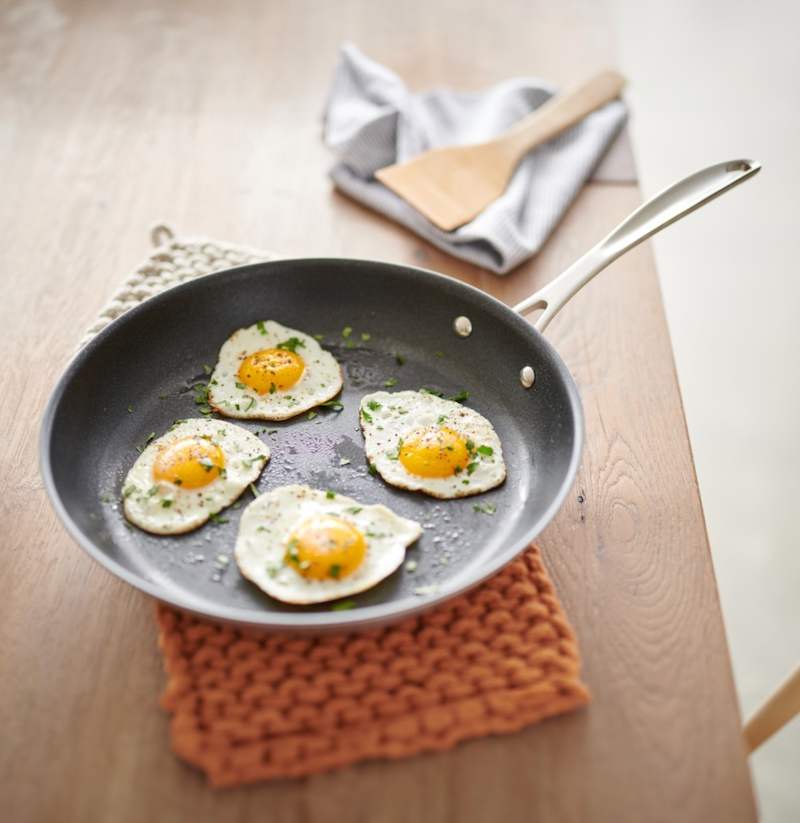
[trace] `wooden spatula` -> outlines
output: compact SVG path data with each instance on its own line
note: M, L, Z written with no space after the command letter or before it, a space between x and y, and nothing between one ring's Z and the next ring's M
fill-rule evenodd
M450 231L472 220L505 191L517 165L528 152L573 125L583 117L618 97L626 80L615 71L603 71L576 88L555 95L499 138L479 144L438 148L421 154L404 163L390 165L377 171L375 177L405 200L441 229Z

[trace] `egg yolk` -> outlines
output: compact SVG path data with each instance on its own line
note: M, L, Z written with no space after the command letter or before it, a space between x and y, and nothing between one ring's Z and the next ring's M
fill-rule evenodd
M305 364L302 358L294 352L287 349L273 348L256 352L245 359L239 367L238 374L240 381L260 394L273 393L277 391L283 391L295 385L300 379L305 369Z
M334 515L319 515L301 524L291 535L287 546L286 561L290 565L304 577L317 580L342 578L354 572L362 562L366 551L366 543L360 531L347 521Z
M469 463L470 457L466 442L458 433L446 427L438 428L426 427L414 429L405 436L399 451L399 462L412 474L423 477L438 478L450 477L465 469Z
M207 485L224 473L225 459L223 450L208 439L198 436L193 436L176 440L160 451L154 462L153 473L155 480L171 482L184 488L199 488Z

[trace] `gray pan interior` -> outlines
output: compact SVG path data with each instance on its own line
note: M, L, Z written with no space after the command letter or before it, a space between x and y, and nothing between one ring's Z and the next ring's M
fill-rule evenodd
M279 630L316 631L377 625L413 615L482 581L519 555L555 514L570 489L578 467L583 435L581 404L570 374L550 344L523 319L492 297L448 277L420 269L359 260L299 259L253 265L209 275L173 288L132 309L96 336L74 359L56 387L46 409L41 436L41 464L46 487L57 512L75 539L99 562L132 585L176 607L211 618ZM336 611L331 604L299 608L274 601L239 574L232 557L239 516L253 496L248 489L240 499L240 507L223 512L229 523L210 522L185 536L155 536L126 526L119 499L124 478L151 432L158 438L176 419L199 416L193 386L206 382L220 346L233 331L267 318L324 338L321 342L341 363L344 376L341 411L321 408L312 420L307 413L288 421L230 421L259 434L273 454L257 485L260 491L297 482L351 496L364 503L381 503L423 524L425 533L407 554L418 563L415 572L402 568L373 589L353 597L355 607ZM393 377L397 382L391 391L425 388L450 396L469 391L468 405L490 419L501 439L509 472L503 486L483 494L447 501L391 487L368 472L357 414L361 396L380 389ZM467 339L454 334L453 320L463 314L472 320L474 331ZM528 363L536 369L535 387L526 391L519 382L519 370ZM493 516L474 508L496 505ZM346 326L354 330L346 340L341 333Z

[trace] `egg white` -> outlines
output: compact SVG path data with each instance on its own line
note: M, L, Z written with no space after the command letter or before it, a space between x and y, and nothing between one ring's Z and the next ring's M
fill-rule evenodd
M163 435L149 444L138 458L128 473L122 487L123 505L126 518L141 529L156 534L175 534L188 532L199 527L211 517L235 501L249 485L257 479L270 456L270 449L253 434L226 421L199 419L189 419L177 423ZM192 489L154 479L153 468L158 454L174 441L191 436L205 437L222 449L225 457L225 474L214 478L208 485Z
M248 506L242 514L234 550L234 556L241 573L270 596L287 603L306 604L325 602L369 589L387 577L403 563L407 547L421 536L422 528L418 523L395 514L383 505L364 505L346 496L313 489L305 485L289 485L266 492ZM362 533L367 547L364 560L353 572L341 578L320 580L304 578L292 565L285 562L290 535L301 524L312 517L326 514L335 515L350 523Z
M360 420L365 440L365 450L368 460L386 482L397 487L422 492L437 498L458 498L485 492L501 484L505 480L506 472L500 439L489 421L477 412L454 401L444 399L432 394L413 391L377 392L363 397L360 406ZM411 430L419 427L450 428L475 445L471 459L472 470L442 478L418 476L408 471L398 458L399 446ZM491 448L491 454L484 453Z
M341 390L343 383L341 368L334 357L320 346L317 340L301 331L283 326L275 321L267 320L234 332L221 348L215 368L211 375L208 387L208 401L221 415L242 419L284 420L296 416L333 398ZM305 369L299 381L288 389L262 394L240 382L239 368L246 358L262 350L279 347L294 337L297 341L296 352L304 361Z

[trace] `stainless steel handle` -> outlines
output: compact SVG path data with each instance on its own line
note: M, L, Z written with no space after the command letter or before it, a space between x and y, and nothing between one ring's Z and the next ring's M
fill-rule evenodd
M708 167L681 180L660 192L637 209L599 243L569 268L537 292L514 307L514 311L524 315L536 309L544 310L533 325L539 332L543 331L561 307L600 271L631 248L759 171L762 166L757 161L741 159L722 163Z

